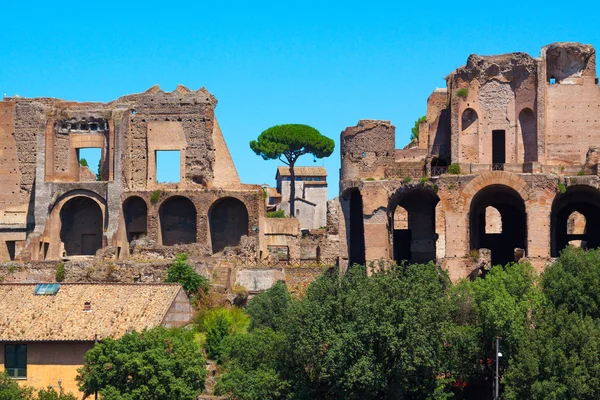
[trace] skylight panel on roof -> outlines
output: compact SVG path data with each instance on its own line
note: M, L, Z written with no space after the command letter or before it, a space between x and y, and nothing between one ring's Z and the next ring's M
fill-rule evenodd
M50 284L37 284L33 292L37 295L54 295L59 291L60 285L61 284L54 283Z

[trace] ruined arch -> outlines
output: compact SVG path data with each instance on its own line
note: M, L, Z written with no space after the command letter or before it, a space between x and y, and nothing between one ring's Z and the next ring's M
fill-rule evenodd
M64 246L64 255L68 256L81 255L95 255L96 251L103 247L103 212L97 201L85 195L75 195L64 202L59 212L60 220L60 239Z
M534 112L529 108L524 108L519 114L518 118L520 134L518 138L519 142L519 162L529 163L538 161L537 140L537 121Z
M172 196L167 199L160 205L159 212L160 229L162 245L167 246L178 244L190 244L196 242L196 232L197 214L196 209L192 201L186 197L180 196Z
M235 246L239 245L241 237L248 234L248 230L249 222L247 209L244 203L239 199L232 197L225 197L215 201L211 206L208 213L210 233L212 248L213 253L221 252L226 246Z
M344 207L344 214L346 221L347 240L348 246L349 265L359 264L364 265L366 262L363 212L363 204L361 192L358 188L353 188L344 192L343 199L349 203L348 206Z
M145 237L147 233L147 205L144 199L138 196L131 196L126 199L123 204L123 212L127 237L127 241L130 242L133 240Z
M436 243L438 236L436 232L436 207L440 199L432 190L421 187L406 190L402 189L391 198L388 209L391 213L390 226L392 230L393 250L393 257L396 262L406 261L416 263L424 263L436 260Z
M567 188L565 193L557 195L552 204L551 219L551 257L557 257L561 251L570 244L590 249L600 247L600 191L593 187L585 185L575 185ZM573 225L569 226L570 221Z
M514 261L515 249L518 248L526 250L527 240L527 222L525 206L525 202L519 192L509 186L498 184L493 184L483 188L472 197L469 211L470 247L474 251L483 248L490 249L493 265L504 264ZM500 214L501 229L495 229L488 233L486 223L486 215L490 206ZM493 212L488 213L491 217Z

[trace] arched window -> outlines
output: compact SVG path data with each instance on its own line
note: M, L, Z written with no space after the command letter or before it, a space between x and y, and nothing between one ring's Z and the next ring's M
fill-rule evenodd
M197 214L196 209L192 201L185 197L181 196L173 196L164 201L159 208L159 214L162 245L167 246L178 244L190 244L196 242L196 226Z

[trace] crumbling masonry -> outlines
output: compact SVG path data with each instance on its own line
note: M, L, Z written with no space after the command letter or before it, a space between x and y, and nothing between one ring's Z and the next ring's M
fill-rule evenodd
M341 176L340 189L349 263L388 260L418 262L436 261L448 270L453 279L479 273L490 264L503 263L524 258L540 269L568 245L592 248L600 246L600 180L598 176L600 133L600 89L596 72L596 54L593 46L576 43L555 43L542 48L540 58L534 58L522 52L495 56L470 55L465 66L454 71L446 78L447 88L435 90L428 99L426 121L420 124L418 142L402 150L395 150L395 128L387 121L363 120L341 133Z
M5 98L0 105L0 260L42 261L97 254L100 249L112 249L113 258L120 260L129 256L136 241L143 240L146 246L193 246L208 254L221 252L226 246L236 246L244 235L256 240L259 217L264 215L263 192L261 186L241 184L214 114L216 99L204 89L192 91L182 86L168 94L156 86L143 93L125 96L109 103L77 103L48 98ZM180 178L178 183L161 183L157 181L156 154L162 150L178 151L180 156ZM101 148L101 172L98 181L88 168L79 165L79 151L84 148Z

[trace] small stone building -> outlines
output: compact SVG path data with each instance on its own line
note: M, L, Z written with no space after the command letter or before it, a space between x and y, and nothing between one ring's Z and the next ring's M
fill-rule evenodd
M446 79L446 88L435 90L428 99L426 121L420 124L418 142L413 148L395 150L395 127L388 121L363 120L342 132L340 197L344 218L348 263L387 260L418 262L436 261L448 270L453 279L468 276L476 267L480 252L491 255L491 264L503 264L524 257L540 269L568 245L592 248L600 246L600 182L598 169L600 134L600 89L596 72L596 52L592 46L575 43L555 43L542 48L540 57L535 58L522 52L493 56L470 55L465 65L450 73Z
M77 369L83 366L85 353L94 346L95 342L108 337L118 338L131 331L140 331L158 326L177 327L187 325L192 319L192 309L189 299L179 284L49 284L0 284L0 367L21 384L39 389L52 386L59 391L59 384L66 391L82 397L76 382Z
M328 197L327 174L325 167L311 167L299 166L294 168L295 176L295 188L296 200L295 205L296 211L295 216L300 222L300 229L318 229L326 225L327 215L327 201ZM281 200L278 208L284 210L289 216L291 181L289 167L279 166L276 174L277 190L281 195Z
M207 254L219 253L227 246L236 246L244 234L255 238L259 215L264 215L263 191L259 185L242 185L214 114L217 99L203 88L194 92L181 85L168 94L156 86L143 93L125 96L108 103L74 102L48 98L7 97L0 103L0 261L57 260L63 257L94 255L99 249L111 248L116 259L127 258L133 241L143 239L158 246L194 246ZM82 149L100 149L99 180L78 162ZM173 182L161 182L161 169L175 169ZM161 165L161 156L167 153L180 161L174 165Z

